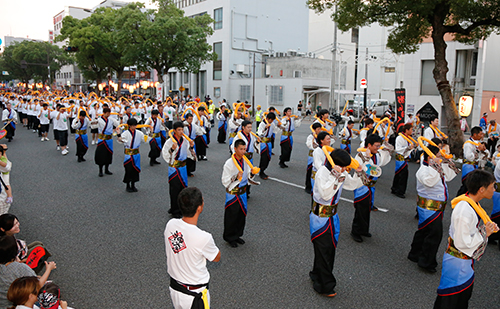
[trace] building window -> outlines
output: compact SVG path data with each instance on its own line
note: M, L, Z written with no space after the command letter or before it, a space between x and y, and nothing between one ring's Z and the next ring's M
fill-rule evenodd
M244 102L245 101L251 101L251 86L249 85L240 85L240 101Z
M283 105L283 91L284 87L282 86L271 86L270 97L270 104L275 105Z
M385 67L385 73L394 73L395 71L395 67Z
M433 60L423 60L422 62L421 79L421 88L420 95L439 95L438 89L437 88L436 83L433 77L433 70L435 66L435 61Z
M223 8L219 8L214 10L214 30L222 29L223 17Z
M189 74L190 76L189 72L184 72L183 75L183 83L185 84L189 83Z
M301 78L301 73L303 73L299 70L295 70L294 73L294 78Z
M177 77L177 73L175 72L171 73L169 73L169 76L170 90L177 90L177 85L176 81Z
M221 80L222 78L222 42L218 42L213 44L213 50L214 52L217 56L217 60L213 62L213 80Z

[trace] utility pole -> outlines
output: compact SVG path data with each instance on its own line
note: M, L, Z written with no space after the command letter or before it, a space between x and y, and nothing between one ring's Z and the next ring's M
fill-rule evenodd
M366 48L365 65L365 79L368 81L368 47ZM364 108L367 108L367 88L368 87L364 88L364 92L363 105ZM366 83L368 84L368 82Z
M334 35L333 39L332 56L332 61L331 78L330 97L329 108L330 112L332 110L334 106L334 102L335 78L336 72L335 68L336 62L336 58L337 38L337 25L335 21L334 23L334 31L333 29ZM337 113L339 108L339 107L337 102ZM335 13L337 10L337 6L335 6Z
M255 80L256 62L256 54L254 51L253 56L253 70L252 77L253 81L252 92L252 117L255 117Z
M50 48L50 43L47 47L47 60L48 76L49 85L50 89L52 85L51 77L50 64L50 54L49 56Z

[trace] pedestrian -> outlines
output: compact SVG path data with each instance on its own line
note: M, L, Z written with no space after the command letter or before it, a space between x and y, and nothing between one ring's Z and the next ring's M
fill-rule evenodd
M257 109L255 117L256 124L256 128L258 131L258 129L263 117L263 111L261 107L261 105L257 105L256 109Z
M405 198L406 191L407 187L408 177L408 162L410 159L410 154L414 148L419 146L412 141L413 127L411 123L405 123L402 128L402 132L396 137L395 146L395 153L396 151L395 160L395 172L391 189L391 194L392 194L400 198Z
M245 156L247 146L244 140L235 137L234 148L234 153L224 164L222 176L222 183L226 190L226 194L224 216L224 225L223 238L230 246L235 248L240 244L246 243L242 238L245 226L247 213L247 187L249 183L255 184L259 184L253 180L256 171Z
M68 115L62 104L58 104L56 107L56 111L53 111L50 115L50 117L53 121L54 138L57 144L56 149L58 150L62 150L61 153L63 155L67 155L69 152L67 148L68 138L68 124L67 126L68 119Z
M436 256L442 239L444 211L449 197L447 183L451 181L457 174L455 170L450 167L454 163L442 162L442 158L440 154L440 150L437 146L429 145L427 150L435 155L431 157L426 150L424 153L424 160L416 174L417 186L417 196L418 230L415 232L408 257L408 259L418 264L419 267L428 272L435 273L437 265Z
M105 169L104 173L108 175L112 175L113 173L109 171L109 165L112 164L113 154L113 139L112 139L115 128L118 128L119 124L117 120L110 118L111 111L109 107L104 107L102 116L98 118L98 143L95 152L94 161L99 167L99 177L103 177L103 166Z
M283 112L283 117L281 120L281 126L282 130L280 143L281 153L279 160L279 165L281 168L285 168L289 167L284 163L290 161L291 157L291 154L293 146L293 137L292 135L296 128L300 126L302 120L298 116L292 115L292 111L290 107L286 107Z
M139 175L141 171L140 158L141 160L139 148L142 142L148 143L151 136L145 136L140 130L136 130L138 123L135 118L130 118L127 123L128 129L120 134L119 135L118 141L124 145L124 153L125 153L123 166L125 170L123 181L126 185L126 192L137 192L137 189L134 184L139 181Z
M297 106L297 112L301 117L302 115L303 105L301 100L300 100Z
M260 147L260 161L259 165L260 171L259 177L263 179L269 179L265 172L271 160L272 153L272 149L271 140L275 127L274 121L276 118L275 113L269 112L263 122L259 125L258 134L261 140Z
M354 202L355 212L352 225L351 236L357 242L364 242L361 236L366 237L370 237L373 235L369 232L370 222L370 214L372 210L379 210L374 206L375 190L375 185L382 172L381 167L389 163L391 159L391 154L387 147L380 149L382 142L382 140L378 134L370 134L365 140L365 148L359 148L356 158L360 165L365 166L366 174L370 181L365 185L355 190L354 191Z
M328 158L323 166L320 167L316 175L316 181L313 190L313 199L311 212L309 214L311 241L314 247L314 261L313 268L309 275L313 283L313 287L316 292L328 297L333 297L337 294L334 290L336 286L336 280L332 272L334 265L337 244L340 231L340 226L339 217L337 213L337 208L341 195L342 189L353 190L363 185L363 173L361 165L356 170L356 174L352 177L346 170L347 166L351 165L352 159L348 153L341 149L337 149L325 154Z
M16 111L12 108L12 103L8 102L5 109L3 110L2 115L2 121L4 125L7 132L6 137L8 140L8 142L11 142L15 134L17 119L17 115Z
M312 113L312 106L310 101L308 101L308 104L307 102L305 109L306 107L306 113L305 115L306 117L309 116L309 121L311 121Z
M203 133L200 127L193 122L193 117L194 117L192 113L185 113L184 130L184 134L189 138L194 141L195 141L197 136L202 135ZM194 158L187 157L186 164L187 162L187 174L189 178L194 176L193 172L197 171L196 170L197 150L196 143L195 143L193 149L194 154Z
M322 110L322 104L323 103L319 102L316 108L316 114L319 118L320 111Z
M218 135L217 139L218 143L225 143L226 138L227 126L227 121L229 117L229 115L227 111L226 110L226 105L222 104L219 111L216 116L218 121Z
M484 198L491 199L495 191L495 178L491 173L481 170L474 170L467 178L468 193L455 198L451 203L453 209L449 231L448 246L443 256L442 272L434 308L467 308L472 293L474 282L474 265L483 255L487 245L488 237L499 230L497 224L488 220L487 215L478 203Z
M463 133L467 132L469 129L469 127L467 121L467 117L462 117L460 121L460 126Z
M316 122L311 125L312 132L307 137L306 141L306 145L309 149L308 154L307 167L305 185L305 190L307 194L312 194L312 183L313 159L313 154L314 150L318 147L318 143L316 141L317 136L321 131L321 124Z
M478 164L479 156L480 152L485 150L485 147L481 143L484 136L483 129L482 131L481 127L476 126L471 129L471 136L468 140L464 142L463 147L463 152L462 179L462 185L458 191L456 196L464 194L467 192L466 179L469 173L478 168Z
M204 207L204 202L201 191L194 187L189 187L181 191L179 195L179 204L182 215L182 219L172 218L167 224L164 233L167 262L167 270L170 277L170 285L169 289L172 302L175 309L206 308L204 304L210 305L210 298L208 286L210 279L210 275L206 266L206 261L220 262L221 254L215 243L211 234L202 230L197 227L198 221Z
M76 152L77 160L78 162L82 162L87 161L83 158L88 149L88 142L87 129L90 123L84 110L80 110L78 117L74 119L71 126L75 131Z
M173 130L170 131L170 137L163 146L162 151L162 158L169 164L168 169L168 177L170 201L170 208L168 212L175 218L181 218L181 214L178 203L178 198L180 191L188 186L188 179L186 163L187 158L195 159L194 148L194 141L188 139L188 138L184 133L184 124L181 122L175 122L173 125Z
M485 111L485 113L483 113L483 117L480 119L480 123L479 125L483 131L484 132L486 132L487 124L488 124L488 120L487 119L488 115Z
M350 120L348 120L345 127L340 131L339 136L341 140L341 143L340 148L346 151L350 154L351 154L351 144L355 134L353 130L354 125L354 121Z
M497 125L495 120L490 120L490 122L487 129L487 138L488 136L487 149L491 152L489 153L493 154L496 148L496 145L499 139L500 128Z
M38 118L40 123L40 126L39 131L41 135L41 142L45 141L49 141L48 136L49 127L50 123L50 115L49 117L50 112L48 108L48 104L47 103L43 103L42 108L38 114Z
M146 120L145 124L152 127L151 133L152 137L149 143L150 149L148 156L150 159L150 166L161 164L161 163L157 161L157 158L160 157L162 149L161 133L162 129L164 132L165 130L163 123L159 117L160 112L156 109L151 111L151 116Z
M10 172L12 168L12 164L7 157L7 153L8 148L6 144L0 144L0 175L1 179L0 190L0 215L8 212L13 201L13 196L12 189L10 183Z
M36 274L28 265L16 261L18 253L18 248L16 238L13 236L0 236L0 278L3 280L0 280L0 308L5 308L11 306L12 302L7 299L7 292L12 282L18 278L26 276L32 276L36 278ZM45 267L46 269L43 275L38 279L39 287L43 286L47 280L52 270L56 269L56 263L52 261L50 262L45 261Z

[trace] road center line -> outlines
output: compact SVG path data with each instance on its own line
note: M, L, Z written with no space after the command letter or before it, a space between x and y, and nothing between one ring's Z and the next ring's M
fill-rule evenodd
M304 189L305 189L305 186L303 186L296 184L292 183L282 180L272 177L268 177L269 180L271 180L285 184L299 188ZM347 202L354 203L354 201L352 200L347 199L342 197L339 199Z

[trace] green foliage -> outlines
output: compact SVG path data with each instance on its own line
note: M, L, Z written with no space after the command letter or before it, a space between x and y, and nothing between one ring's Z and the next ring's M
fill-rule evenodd
M397 53L411 53L418 50L419 43L433 31L438 31L443 34L449 33L455 35L457 40L466 43L473 43L495 32L499 34L500 20L500 1L448 0L357 0L308 0L308 6L319 13L338 5L338 10L332 16L334 20L338 22L338 27L343 31L358 27L366 26L372 23L378 23L383 26L393 27L390 32L387 46Z
M36 82L48 82L48 69L47 64L49 59L49 63L52 79L54 79L55 73L64 65L73 63L73 58L58 47L45 42L24 41L17 42L7 47L2 55L0 63L3 71L9 71L9 79L18 79L27 82L33 78ZM28 64L26 69L21 68L21 61L25 60Z
M159 8L155 10L147 10L142 3L131 3L120 9L100 8L86 19L78 20L69 16L64 18L61 34L56 40L61 41L69 39L68 46L78 47L75 57L80 68L87 79L97 81L104 78L109 70L117 73L119 79L125 67L135 65L142 70L149 70L154 69L160 72L159 78L162 83L162 72L166 73L169 69L175 67L182 71L197 72L202 64L207 61L214 60L214 55L211 51L211 47L206 41L207 36L213 33L211 25L214 21L207 15L194 18L185 17L182 11L166 0L158 0Z

